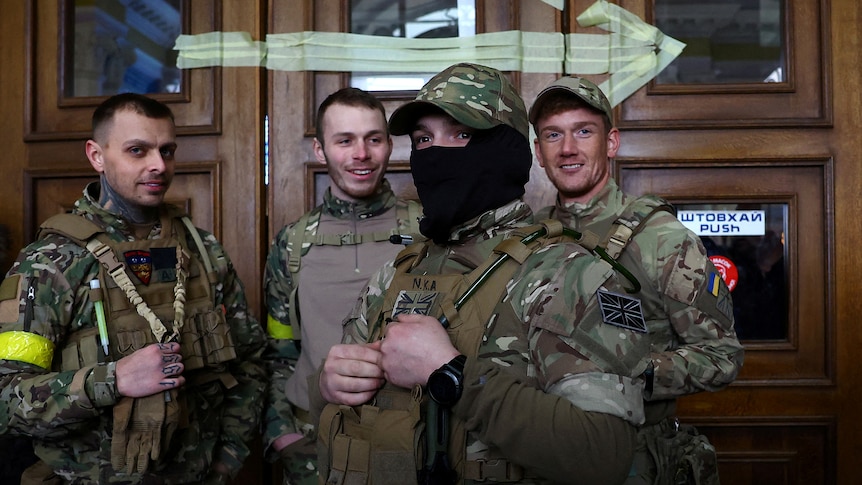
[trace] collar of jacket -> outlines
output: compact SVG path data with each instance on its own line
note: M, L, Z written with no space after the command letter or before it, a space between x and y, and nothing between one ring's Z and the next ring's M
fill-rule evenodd
M364 219L382 214L391 208L396 205L396 197L388 181L385 178L377 193L366 199L355 202L343 200L332 195L331 188L327 188L324 195L323 205L323 209L326 214L342 219L347 219L353 217L360 219Z
M495 237L499 232L523 225L533 224L533 213L529 206L521 199L517 199L499 208L485 212L461 225L453 229L449 239L451 243L460 243L476 237L487 239Z

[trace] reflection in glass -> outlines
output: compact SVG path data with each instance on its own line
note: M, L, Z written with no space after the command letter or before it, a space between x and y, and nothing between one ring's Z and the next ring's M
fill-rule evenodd
M734 308L735 328L740 340L787 340L789 315L786 235L788 206L784 204L752 204L675 204L681 221L700 236L709 256L731 290Z
M785 0L655 0L655 24L660 31L687 44L681 55L670 64L656 79L657 83L674 84L715 84L785 82L787 69L783 43L785 28Z
M382 36L412 38L443 38L475 35L475 0L351 0L351 33ZM353 72L351 86L370 91L390 91L417 90L436 73L381 73Z
M177 51L172 50L177 37L181 34L182 0L73 0L73 18L65 46L73 52L68 53L64 76L65 96L106 96L124 92L134 92L144 94L180 92L180 73L176 66Z

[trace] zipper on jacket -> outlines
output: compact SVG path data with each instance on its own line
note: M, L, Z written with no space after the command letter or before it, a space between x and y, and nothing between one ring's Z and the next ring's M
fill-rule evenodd
M23 329L25 332L29 332L33 318L34 311L33 308L35 300L35 286L31 279L30 281L29 279L28 284L27 294L25 298L25 303Z
M356 211L357 205L356 203L351 203L351 218L353 226L353 232L354 236L358 236L358 216ZM359 244L354 241L354 256L355 264L354 273L360 273L358 251L359 253Z

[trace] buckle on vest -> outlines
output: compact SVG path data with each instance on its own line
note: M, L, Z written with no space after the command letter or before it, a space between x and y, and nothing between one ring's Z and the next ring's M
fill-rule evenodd
M466 464L466 478L481 482L488 480L499 482L516 482L524 479L524 469L520 466L503 459L494 459L492 460L482 459L476 460L468 460Z
M341 244L344 245L353 245L357 244L357 235L355 234L350 233L340 234Z
M612 258L616 259L625 247L627 244L633 233L632 229L621 224L616 227L616 229L613 234L610 235L608 242L607 252Z

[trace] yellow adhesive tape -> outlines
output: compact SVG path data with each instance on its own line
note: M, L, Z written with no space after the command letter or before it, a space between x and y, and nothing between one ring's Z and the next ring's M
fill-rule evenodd
M609 99L611 106L616 106L656 76L682 52L685 44L664 34L655 27L645 22L635 15L616 5L603 0L599 0L576 18L581 26L596 26L612 33L606 37L607 44L604 49L586 46L581 53L584 57L574 56L565 60L566 72L582 72L578 68L587 68L592 70L583 74L599 74L595 70L601 68L601 52L606 52L607 70L612 75L599 86ZM574 39L570 37L567 44L571 48L572 44L586 45L587 39ZM587 61L582 67L581 59Z
M177 66L182 69L215 66L259 66L263 64L266 53L266 47L264 43L252 40L250 34L246 32L210 32L205 34L191 35L180 35L175 42L174 49L179 51Z
M275 339L294 339L292 325L285 325L275 319L271 315L267 315L267 331L270 336Z
M565 0L541 0L545 3L557 9L562 11L564 8Z
M20 331L0 332L0 358L8 360L19 361L36 365L44 369L50 369L53 358L54 348L54 343L42 336L33 333Z
M572 34L514 31L495 32L463 37L432 39L398 38L347 33L310 31L267 35L266 42L253 41L247 32L213 32L196 35L181 35L174 48L179 51L177 67L188 68L215 66L264 66L271 70L421 73L438 72L457 62L475 62L502 70L538 73L611 74L600 86L612 105L616 106L652 79L680 54L686 45L664 34L632 13L604 0L598 0L576 18L581 26L597 26L610 34ZM542 0L562 10L564 1Z
M267 48L266 65L267 69L294 71L318 70L380 72L436 72L458 62L475 62L506 71L549 72L561 72L564 35L557 33L542 33L515 31L504 31L457 38L425 39L396 38L346 33L307 32L267 35Z

